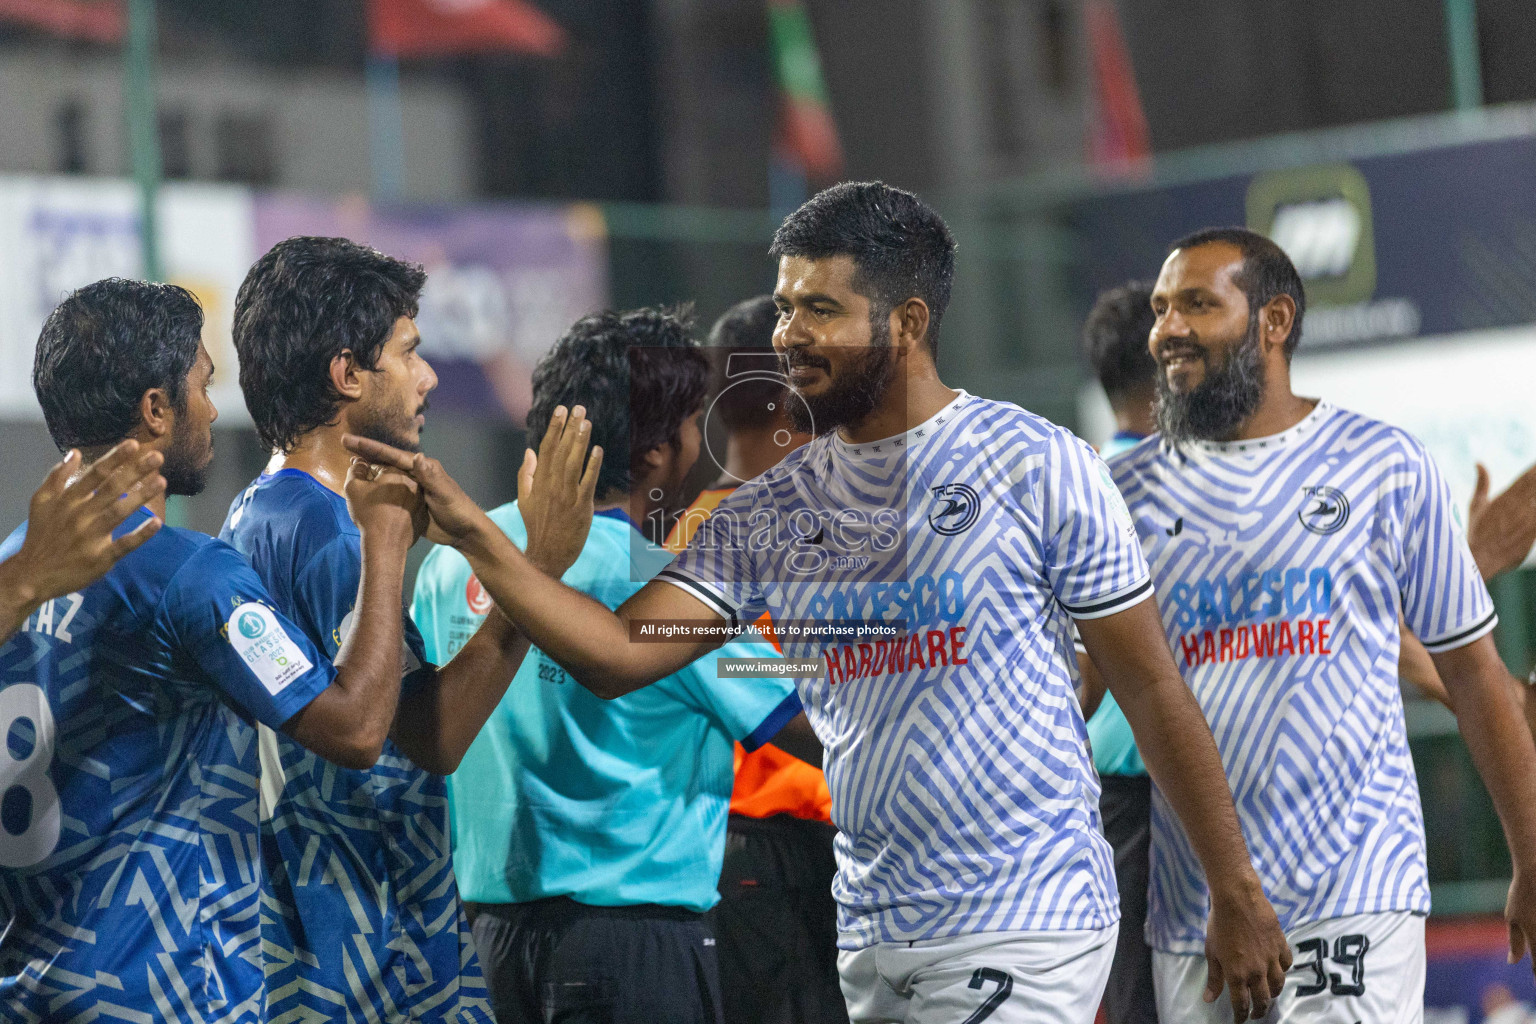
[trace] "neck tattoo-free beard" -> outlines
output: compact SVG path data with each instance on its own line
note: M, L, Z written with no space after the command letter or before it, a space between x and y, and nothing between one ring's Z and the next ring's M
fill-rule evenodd
M424 400L415 412L410 411L408 400L402 399L386 408L359 410L360 415L352 423L353 430L359 435L391 446L409 453L416 453L421 450L419 441L409 439L415 416L426 411L429 403Z
M891 346L884 345L871 347L833 378L825 392L815 396L797 390L793 393L802 401L785 401L785 410L795 431L822 436L840 427L861 422L881 404L891 384L893 359ZM788 365L816 365L828 370L827 364L817 361L788 362Z
M1244 422L1257 411L1263 397L1265 376L1258 317L1250 316L1248 329L1241 344L1230 351L1222 364L1209 369L1205 378L1192 390L1183 394L1172 392L1165 372L1161 366L1155 377L1157 393L1155 409L1159 431L1174 444L1193 439L1218 440L1231 437Z

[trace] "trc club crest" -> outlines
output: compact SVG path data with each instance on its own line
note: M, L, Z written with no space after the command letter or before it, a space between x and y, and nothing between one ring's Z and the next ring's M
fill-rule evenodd
M968 485L963 482L934 486L931 490L939 506L928 514L928 523L933 530L942 535L954 535L964 532L974 525L979 516L980 506L979 495Z
M1302 487L1302 506L1297 515L1301 523L1309 531L1323 535L1333 534L1344 526L1350 514L1350 507L1347 497L1339 489L1326 485Z

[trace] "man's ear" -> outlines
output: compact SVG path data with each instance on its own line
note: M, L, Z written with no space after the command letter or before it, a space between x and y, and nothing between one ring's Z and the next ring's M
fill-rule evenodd
M345 349L332 358L328 369L330 380L333 387L342 397L355 400L361 398L363 393L363 383L362 376L364 372L351 349Z
M922 299L914 296L895 306L891 314L892 339L894 344L909 352L927 349L927 334L930 323L930 310Z
M1295 323L1296 305L1292 296L1282 293L1269 301L1261 310L1261 320L1263 332L1262 340L1265 344L1283 347L1291 335Z
M141 420L141 430L146 441L152 443L172 433L175 421L175 410L169 395L163 388L153 388L146 391L142 397L140 406Z
M642 465L644 474L648 476L664 467L669 456L668 446L663 445L651 448L642 453L640 461Z

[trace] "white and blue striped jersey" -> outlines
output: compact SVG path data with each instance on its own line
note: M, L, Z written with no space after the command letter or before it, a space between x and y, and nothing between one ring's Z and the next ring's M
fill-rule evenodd
M1255 867L1284 929L1351 914L1429 910L1422 814L1398 683L1399 615L1432 652L1454 649L1489 633L1496 623L1491 600L1469 551L1444 480L1420 442L1397 428L1321 403L1302 422L1273 437L1231 443L1191 442L1176 451L1155 435L1110 463L1132 515L1150 564L1174 657L1212 727ZM1159 794L1154 801L1148 938L1159 951L1202 953L1209 900L1203 874L1183 829Z
M839 871L834 886L843 948L1007 930L1078 930L1106 928L1119 918L1111 852L1100 832L1097 783L1074 690L1076 674L1070 618L1108 615L1149 597L1150 578L1127 513L1098 455L1072 434L1020 408L962 394L929 421L895 438L855 445L828 433L726 497L673 565L656 577L684 588L727 618L749 623L768 610L787 657L822 661L820 677L799 679L800 700L825 748Z

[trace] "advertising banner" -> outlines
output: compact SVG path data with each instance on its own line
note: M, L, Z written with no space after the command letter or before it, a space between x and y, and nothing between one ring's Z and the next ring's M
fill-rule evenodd
M1132 278L1155 278L1171 241L1205 226L1245 225L1271 237L1288 252L1307 285L1309 304L1302 346L1313 349L1402 337L1450 334L1536 322L1536 137L1517 137L1309 167L1281 169L1178 186L1137 190L1085 200L1070 208L1069 220L1083 242L1083 312L1098 291Z
M1507 963L1508 929L1500 919L1429 920L1426 931L1427 964L1424 1024L1536 1024L1536 988L1529 958L1513 966Z
M204 340L216 366L213 397L225 425L249 422L238 387L238 364L230 336L235 296L250 265L275 242L294 235L340 235L425 265L429 275L418 318L423 351L441 380L432 401L438 410L521 425L531 399L531 367L574 320L607 304L607 237L601 212L594 206L472 204L377 210L363 202L255 192L238 186L172 182L160 192L158 211L161 262L166 280L192 290L205 310ZM0 176L0 418L40 419L29 379L37 338L47 314L71 290L104 277L140 278L144 273L137 189L118 180Z
M1082 200L1067 213L1081 243L1081 309L1085 314L1096 292L1134 278L1155 279L1171 242L1204 226L1245 225L1274 239L1290 255L1306 285L1307 308L1293 374L1295 389L1403 427L1424 440L1462 503L1471 496L1478 460L1487 465L1496 492L1536 460L1536 409L1520 386L1536 368L1536 137L1518 137L1156 188L1144 188ZM1111 427L1106 406L1096 386L1084 389L1080 427L1091 440L1101 441Z
M441 381L430 401L436 409L510 420L521 426L531 400L531 371L537 360L578 317L601 308L607 300L606 239L602 214L594 207L483 204L380 211L365 204L283 195L263 195L255 201L255 234L258 253L292 235L334 235L347 237L397 257L423 263L429 275L417 321L422 337L422 349Z

